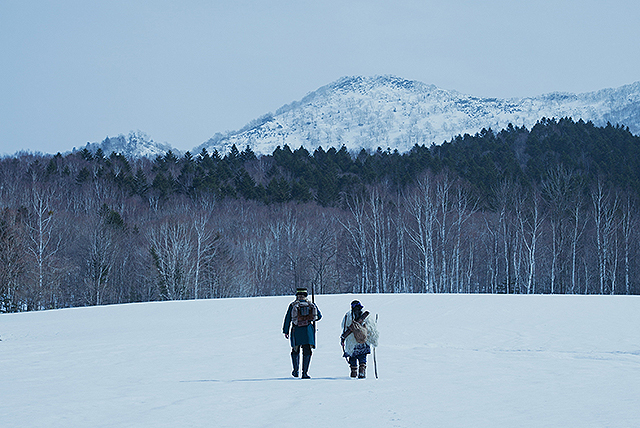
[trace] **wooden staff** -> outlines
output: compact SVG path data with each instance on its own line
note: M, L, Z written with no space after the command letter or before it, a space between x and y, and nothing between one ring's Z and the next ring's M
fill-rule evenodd
M373 350L374 368L375 378L378 379L377 365L376 356L376 352L375 354L376 347L374 347ZM377 313L376 316L376 326L377 328L378 315Z

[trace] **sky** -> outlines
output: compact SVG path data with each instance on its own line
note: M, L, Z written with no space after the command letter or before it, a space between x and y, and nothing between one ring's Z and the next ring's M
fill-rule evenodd
M218 132L237 130L249 122L344 76L393 75L480 97L527 97L556 91L580 93L629 84L640 80L640 3L635 0L539 0L531 3L508 0L393 0L266 0L184 0L179 2L164 0L1 0L0 9L0 156L23 151L57 153L132 131L142 131L155 141L183 150L191 150Z

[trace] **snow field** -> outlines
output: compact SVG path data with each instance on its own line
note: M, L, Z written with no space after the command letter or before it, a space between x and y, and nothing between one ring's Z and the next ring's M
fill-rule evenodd
M380 427L640 427L640 298L633 296L355 295L316 296L323 318L318 324L318 347L314 352L310 369L311 380L292 379L288 342L280 332L287 305L294 297L279 297L148 303L0 315L0 419L15 427L298 427L303 419L318 427L352 424ZM354 297L360 299L368 311L379 314L380 346L377 351L380 379L375 380L370 356L366 380L350 380L339 342L341 319Z

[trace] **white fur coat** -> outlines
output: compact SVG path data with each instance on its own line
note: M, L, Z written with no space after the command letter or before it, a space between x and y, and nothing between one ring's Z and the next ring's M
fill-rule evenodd
M373 347L377 347L378 345L379 334L374 316L372 313L365 320L364 325L368 331L366 343ZM352 354L357 344L353 334L350 334L345 340L345 352L350 355ZM348 311L345 315L342 322L342 331L344 331L353 321L352 311Z

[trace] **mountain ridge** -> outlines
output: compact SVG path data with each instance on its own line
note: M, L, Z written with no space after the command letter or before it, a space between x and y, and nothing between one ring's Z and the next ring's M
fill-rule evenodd
M347 76L323 86L301 98L253 120L239 130L216 134L190 152L196 154L202 151L228 153L233 145L241 150L248 147L257 154L271 154L277 147L286 145L295 149L302 147L312 151L319 147L345 147L350 151L388 149L406 152L416 145L440 144L465 134L474 135L484 129L502 130L510 124L530 129L543 118L559 118L569 117L602 126L608 123L627 126L634 135L640 135L640 81L616 88L608 88L586 93L553 92L537 96L518 98L479 97L441 88L434 85L390 75L368 77L360 76ZM183 152L165 144L156 143L140 131L121 136L86 145L93 152L99 147L106 153L114 151L133 157L162 155L169 150L179 154Z
M320 146L324 148L346 146L351 152L362 149L375 150L379 147L405 152L415 145L441 144L460 135L477 133L484 129L502 130L510 124L530 128L543 118L571 117L575 120L581 119L602 126L608 123L625 125L636 135L640 133L640 82L581 94L555 92L533 97L517 98L483 98L439 88L434 85L387 75L371 77L355 76L341 78L308 94L300 100L288 104L251 122L240 130L223 135L218 134L195 149L226 152L234 145L241 149L247 146L258 154L270 154L278 146L288 145L293 148L304 147L310 151Z
M131 131L126 137L123 133L115 137L106 137L101 143L87 143L83 148L95 154L99 148L104 154L108 155L114 152L133 158L162 156L169 151L180 152L168 144L164 143L157 143L145 133L139 130L135 132Z

